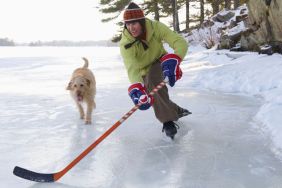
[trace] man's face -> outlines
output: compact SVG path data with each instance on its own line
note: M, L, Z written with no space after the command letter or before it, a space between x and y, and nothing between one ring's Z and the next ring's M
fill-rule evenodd
M131 35L136 38L137 37L141 35L142 33L142 28L141 24L137 21L135 22L126 23L126 26Z

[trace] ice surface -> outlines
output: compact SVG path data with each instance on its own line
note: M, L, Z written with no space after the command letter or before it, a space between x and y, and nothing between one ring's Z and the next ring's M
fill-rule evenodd
M269 134L261 134L260 126L254 118L264 101L257 98L212 91L207 91L204 83L208 83L212 86L211 80L217 76L209 72L214 69L218 76L217 82L224 74L220 64L211 64L218 57L222 59L222 55L216 54L200 53L188 54L183 64L184 76L174 88L169 88L172 100L193 112L192 116L184 117L179 122L180 128L174 142L166 137L161 131L162 126L154 117L152 109L145 111L137 111L103 142L56 183L48 184L36 183L21 179L12 174L13 168L17 165L37 172L46 173L56 172L62 169L87 147L132 107L132 103L127 94L128 80L120 57L118 48L100 48L27 48L24 55L21 48L0 49L1 53L0 62L0 121L1 138L0 143L0 187L19 188L31 187L36 188L50 187L63 188L73 187L80 188L109 188L182 187L213 188L226 187L230 188L251 187L261 188L272 187L281 187L282 164L271 150L272 146L272 141ZM97 81L97 109L93 112L93 125L85 125L79 118L77 110L73 102L65 88L72 71L83 64L82 56L88 57ZM209 78L202 76L208 82L202 82L199 75L203 72L213 76ZM223 71L231 72L239 69L232 67ZM223 61L228 65L233 65L227 60ZM200 65L188 68L197 62ZM224 83L226 87L231 85Z

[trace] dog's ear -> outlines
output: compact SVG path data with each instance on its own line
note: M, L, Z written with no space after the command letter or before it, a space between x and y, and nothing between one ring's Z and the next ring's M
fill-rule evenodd
M90 83L91 83L89 79L86 79L87 86L90 87Z
M67 85L66 90L71 90L72 83L72 79L68 84L68 87Z

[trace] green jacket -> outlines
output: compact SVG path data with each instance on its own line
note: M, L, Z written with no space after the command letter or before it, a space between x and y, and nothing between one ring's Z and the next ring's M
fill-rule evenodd
M127 29L123 29L122 36L120 43L120 49L128 75L129 81L132 83L140 82L143 83L142 76L145 76L148 72L152 64L163 55L167 53L163 46L163 42L168 43L171 48L174 49L174 53L181 57L183 59L187 52L188 44L184 38L178 34L174 32L161 22L146 19L146 40L149 48L145 51L141 42L136 42L129 48L125 50L125 45L134 41L136 39L129 33Z

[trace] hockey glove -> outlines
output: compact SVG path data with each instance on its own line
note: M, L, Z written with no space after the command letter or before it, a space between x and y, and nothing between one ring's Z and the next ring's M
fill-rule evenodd
M182 76L182 71L179 65L180 65L181 59L178 55L174 54L166 54L160 59L163 73L164 78L168 77L169 81L169 85L172 87L174 86L176 81L180 79Z
M146 90L143 84L139 83L134 83L136 84L132 84L128 89L129 96L130 96L135 105L136 105L140 103L143 105L140 105L139 109L142 110L146 110L150 108L150 107L153 103L153 96L147 94Z

